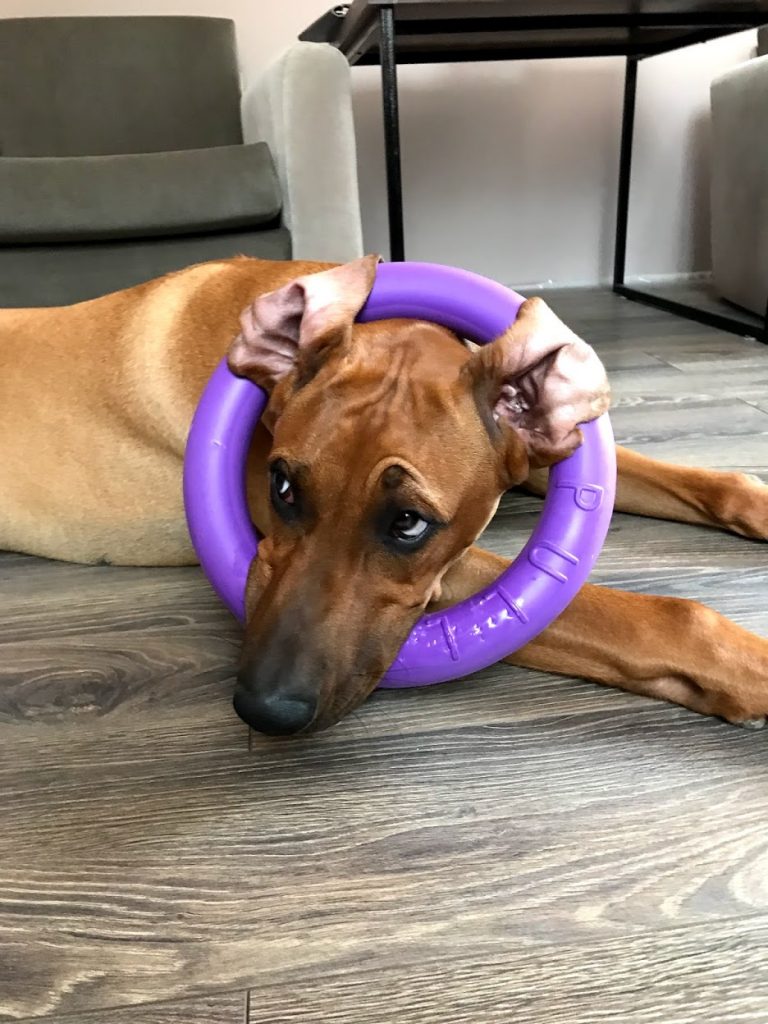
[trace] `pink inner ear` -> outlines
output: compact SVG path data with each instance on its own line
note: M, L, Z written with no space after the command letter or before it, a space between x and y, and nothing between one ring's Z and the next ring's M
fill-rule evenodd
M234 373L248 377L269 390L283 377L295 368L302 353L327 343L336 331L340 340L364 304L373 285L378 257L368 256L354 262L299 278L278 290L256 298L240 315L241 332L232 344L229 354L229 365Z
M499 348L493 363L499 387L498 397L494 405L494 416L514 428L524 440L531 454L547 460L556 460L569 454L582 442L578 424L593 420L609 407L609 390L605 371L595 352L566 326L539 298L524 303L515 323L491 348Z
M258 297L242 311L240 318L241 331L230 346L228 357L229 368L236 374L248 377L261 386L270 388L295 365L299 331L304 307L303 291L296 281L283 289Z

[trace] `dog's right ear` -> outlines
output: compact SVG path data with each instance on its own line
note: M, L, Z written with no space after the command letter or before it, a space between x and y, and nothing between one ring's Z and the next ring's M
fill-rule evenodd
M494 439L502 441L510 428L518 441L509 449L515 460L515 477L519 462L519 442L523 443L531 467L549 466L569 456L583 441L580 425L596 418L609 408L610 392L604 367L594 350L563 323L539 297L523 301L514 323L495 341L477 350L463 368L462 374L471 384L482 417Z
M232 343L228 355L228 365L234 374L246 377L269 391L295 369L302 384L312 377L330 351L349 340L355 318L365 303L373 286L379 257L370 255L332 269L300 277L279 289L255 299L242 313L240 319L241 331Z

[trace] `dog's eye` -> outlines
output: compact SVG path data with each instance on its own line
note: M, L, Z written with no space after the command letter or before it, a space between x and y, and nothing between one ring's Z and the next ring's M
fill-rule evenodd
M295 505L296 498L293 486L286 474L279 468L274 468L272 472L272 484L274 494L277 500L286 505Z
M389 532L392 537L402 541L415 541L423 537L430 527L431 523L414 510L404 510L398 514L391 524Z

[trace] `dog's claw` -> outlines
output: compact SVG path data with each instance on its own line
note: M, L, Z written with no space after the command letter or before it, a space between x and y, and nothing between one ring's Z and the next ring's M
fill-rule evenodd
M764 717L759 718L749 719L733 723L742 728L752 730L759 730L765 727L766 723L766 718Z

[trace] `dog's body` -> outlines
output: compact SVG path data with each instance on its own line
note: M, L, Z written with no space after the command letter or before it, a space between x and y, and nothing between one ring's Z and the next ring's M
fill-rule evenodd
M254 522L267 538L251 571L238 711L257 728L284 733L330 724L370 693L423 608L451 604L490 582L507 563L472 546L506 488L521 482L540 494L546 486L546 468L577 445L577 424L602 412L606 394L592 353L541 305L527 305L515 330L474 355L444 329L403 320L351 326L371 284L375 260L341 267L241 259L199 265L144 285L70 307L0 311L0 547L71 561L174 566L194 562L182 512L181 473L185 438L199 394L215 365L229 349L232 368L271 388L270 410L254 439L249 470L249 494ZM598 680L742 723L761 723L768 712L768 643L694 602L629 594L587 585L565 613L541 637L508 659L516 664ZM741 475L667 466L619 448L619 510L725 528L756 539L768 538L768 488ZM566 424L558 411L573 406L574 413Z
M195 559L184 521L180 477L185 441L194 408L205 382L237 333L239 311L266 286L278 286L296 276L295 265L243 259L202 264L131 289L68 307L0 310L0 433L5 445L0 467L0 547L71 561L155 565L191 564ZM259 431L264 447L270 443L266 431Z

